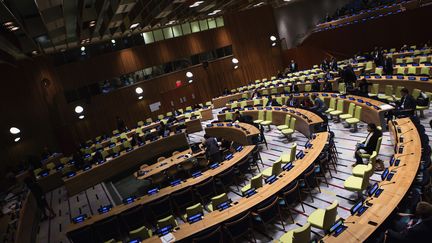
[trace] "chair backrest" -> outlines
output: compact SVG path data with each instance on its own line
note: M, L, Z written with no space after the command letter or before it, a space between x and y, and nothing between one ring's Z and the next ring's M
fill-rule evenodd
M207 203L210 198L216 194L216 192L214 184L214 179L212 178L209 179L197 185L194 186L195 190L201 199L203 204Z
M143 126L144 124L144 122L142 121L138 121L137 124L139 127Z
M99 221L93 224L93 228L100 241L104 242L111 239L116 239L121 237L120 226L119 222L117 218L117 217L114 216L109 218Z
M290 154L290 158L291 160L295 160L296 153L297 147L297 143L293 143L293 145L291 147Z
M260 110L258 112L258 120L264 120L264 111Z
M290 120L291 116L290 115L286 115L285 120L284 126L285 125L289 127L290 123Z
M169 201L169 196L168 198L167 196L163 198L148 204L148 208L153 218L153 220L156 220L167 216L173 214L171 204Z
M307 222L301 227L297 228L293 230L293 243L305 243L310 242L311 226L309 222Z
M280 160L275 162L274 162L272 166L272 175L276 175L276 176L280 174L282 171L281 165L282 161Z
M344 100L343 99L339 99L337 103L337 110L343 112L344 106Z
M408 73L406 74L411 75L416 75L416 71L417 71L416 67L409 67L408 69Z
M355 118L359 120L361 120L361 116L362 108L361 106L356 106L355 110L354 117Z
M247 101L245 100L240 102L240 107L243 108L247 105Z
M199 213L203 213L203 207L201 203L196 203L198 204L195 204L191 206L186 208L186 216L189 217L195 215Z
M142 205L138 205L121 213L120 217L123 223L126 227L127 231L130 231L138 228L145 224L146 222L143 211L143 209Z
M429 78L430 74L430 69L432 68L428 67L422 67L420 71L420 75L424 76L428 76Z
M406 68L402 67L398 67L400 68L397 68L396 74L400 75L404 75L405 73Z
M405 87L401 86L397 86L395 93L395 95L397 98L401 98L402 97L401 94L401 90Z
M345 93L346 89L346 87L345 83L339 83L338 86L338 91L341 93Z
M162 228L166 226L170 225L174 227L176 227L178 225L176 220L173 215L170 215L166 217L157 221L157 226L158 228Z
M378 139L375 151L376 151L377 154L379 154L380 149L382 141L382 137L378 138Z
M95 238L94 236L93 229L90 227L84 227L84 228L68 233L68 236L72 243L91 242L95 242Z
M305 87L305 92L310 92L311 90L311 84L306 84Z
M376 158L377 156L377 152L375 151L373 151L369 159L369 163L371 163L373 167L374 168L375 168Z
M283 105L284 104L283 99L283 97L277 97L276 100L279 104Z
M379 91L379 84L372 84L371 90L371 94L373 94L377 95Z
M386 96L390 96L393 95L393 86L391 85L386 85L385 88L385 94Z
M403 59L401 58L397 58L395 63L398 64L403 64Z
M236 239L240 238L242 236L248 234L250 231L251 233L252 223L249 211L247 213L243 215L240 217L235 217L238 219L235 219L229 222L224 223L223 227L225 231L231 239L232 242L236 242Z
M227 112L226 114L225 112L225 120L233 120L233 114L231 112Z
M153 119L152 121L152 118L147 118L146 121L148 123L152 123Z
M248 93L244 93L243 95L242 93L242 98L248 98Z
M290 124L289 128L295 130L296 120L296 118L292 117L290 121Z
M382 76L383 72L383 68L375 68L375 72L373 72L377 75L378 75Z
M54 164L56 163L51 162L47 164L46 167L49 171L50 170L54 169L56 165Z
M266 111L266 121L272 121L272 111Z
M251 187L251 188L255 188L255 189L259 188L263 186L263 180L262 175L261 173L253 177L252 178L250 183Z
M254 99L253 104L253 106L259 105L260 104L262 100L260 99Z
M193 109L191 108L193 107L189 106L184 109L187 111L191 111Z
M414 59L410 57L409 57L405 59L405 63L409 64L414 63Z
M224 202L228 201L228 197L226 193L221 193L223 194L220 194L216 196L211 198L211 202L212 204L213 210L216 210L218 205L219 205Z
M349 114L354 117L355 104L354 103L350 103L349 106L347 115L348 114Z
M220 231L220 227L217 228L217 229L209 233L207 233L199 237L195 238L192 239L192 242L195 243L206 243L210 242L219 243L223 242L223 235L221 229Z
M183 210L193 204L194 204L195 200L195 196L191 188L189 188L178 192L172 193L171 197L170 197L172 202L175 207L177 211Z
M114 135L118 134L119 132L119 130L113 130L112 133Z
M266 223L278 216L280 214L278 202L279 201L278 197L276 197L271 201L269 200L271 203L265 206L258 209L257 212L264 223Z
M421 90L420 89L416 89L416 88L412 90L412 94L413 98L417 99L421 92Z
M338 201L336 200L334 200L332 204L328 207L325 209L323 225L324 230L328 230L334 223L336 221L337 213Z
M366 67L364 68L368 69L372 69L373 67L373 63L374 62L370 61L366 63Z
M334 109L336 109L336 98L331 98L329 104L329 108Z

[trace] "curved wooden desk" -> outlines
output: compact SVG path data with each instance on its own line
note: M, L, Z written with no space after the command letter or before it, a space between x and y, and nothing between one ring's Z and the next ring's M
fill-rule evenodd
M234 166L238 163L242 161L252 152L255 147L254 145L244 146L242 151L234 153L233 158L228 161L222 162L219 167L205 171L203 172L201 176L194 178L189 178L185 181L178 185L173 187L167 187L161 188L159 192L155 194L151 195L146 195L139 198L135 201L131 203L126 205L122 204L115 207L108 212L104 214L94 215L90 218L81 223L75 224L69 224L66 231L68 233L90 225L96 222L112 216L117 215L129 209L139 205L143 205L149 203L153 201L169 195L173 193L190 187L200 183L212 177L216 176L226 170Z
M365 76L368 81L368 82L381 85L379 87L379 91L384 94L385 89L385 85L392 85L394 91L396 90L397 86L401 86L407 88L411 93L413 89L419 89L423 91L432 92L432 80L430 79L427 81L421 81L419 76L413 76L414 80L409 80L411 79L407 76L399 76L399 77L395 75L383 76L375 76L371 75L373 76Z
M379 183L384 190L378 198L368 198L373 205L360 216L350 216L345 221L350 223L345 224L348 228L337 237L331 236L327 236L322 239L326 242L360 242L366 240L388 217L396 208L408 191L415 178L420 165L421 155L421 140L415 125L411 122L409 118L405 118L396 120L400 125L401 133L396 132L392 124L389 124L391 134L398 138L402 133L404 138L404 149L402 154L396 154L394 158L400 158L400 162L399 166L390 166L390 170L394 169L396 172L392 179L393 183L385 181ZM378 224L375 226L368 224L369 220ZM399 148L400 144L396 144L396 147ZM412 142L406 142L412 140Z
M286 107L270 107L266 107L261 110L265 112L268 111L272 111L272 115L273 125L280 125L285 124L286 115L289 115L297 119L295 129L300 132L308 138L315 130L315 126L320 124L325 121L321 117L314 113L314 112L298 108ZM243 115L250 115L255 121L258 117L258 113L260 108L256 107L251 108L242 110ZM220 113L222 114L218 114L218 119L221 121L225 120L225 113Z
M251 210L258 205L276 194L300 176L315 160L319 155L327 142L328 136L328 132L324 132L320 133L317 133L315 139L311 141L313 147L305 150L306 156L293 162L294 166L290 171L285 171L281 173L276 181L271 184L266 184L262 187L258 189L256 194L248 198L244 197L233 203L231 207L222 211L214 211L204 215L202 220L192 224L186 223L179 225L179 229L172 233L177 241L188 239L194 235L204 230L220 224L243 213ZM142 242L160 242L161 240L156 235Z
M219 138L223 138L229 141L233 141L243 145L249 145L253 144L253 138L260 134L260 130L253 125L245 123L237 123L222 122L218 123L210 124L205 128L205 133L213 137ZM208 126L211 125L211 127Z
M151 159L157 154L163 154L178 149L185 148L189 146L185 133L178 134L174 134L164 138L161 138L153 142L147 143L140 147L136 146L132 151L127 152L123 152L117 157L98 165L93 165L93 167L86 171L81 170L75 173L77 174L70 178L64 178L64 183L69 196L79 193L86 189L125 171L129 170L140 165L143 161Z

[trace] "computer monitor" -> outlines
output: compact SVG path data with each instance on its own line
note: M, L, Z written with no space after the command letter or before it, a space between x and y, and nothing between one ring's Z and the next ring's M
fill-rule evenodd
M387 168L386 168L381 175L381 179L384 181L387 177L389 173L389 169Z
M361 200L355 204L350 210L351 214L352 215L356 214L363 205L364 201L365 200Z
M371 196L379 189L379 187L378 183L375 183L368 191L368 195Z

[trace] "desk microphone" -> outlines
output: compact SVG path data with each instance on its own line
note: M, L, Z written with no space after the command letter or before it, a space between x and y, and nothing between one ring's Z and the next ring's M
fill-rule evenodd
M398 166L393 167L391 170L391 172L393 172L399 168L402 167L406 166L407 164L406 163Z
M342 223L347 224L345 223L355 224L356 222L355 221L349 222L345 221Z
M406 154L401 155L396 158L396 159L400 159L402 157L410 155L414 155L413 151L412 153Z
M382 184L379 185L380 189L382 186L391 185L389 184L393 184L397 183L394 181L392 182L390 182Z
M399 136L399 137L415 129L413 128L412 128L408 130L404 132L402 132Z
M400 143L398 144L399 146L404 145L413 141L413 139L411 139L411 140L403 142L404 143Z

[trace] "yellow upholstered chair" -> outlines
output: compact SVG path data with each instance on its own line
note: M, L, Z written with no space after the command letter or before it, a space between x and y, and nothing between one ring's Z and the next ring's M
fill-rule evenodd
M337 105L336 110L329 112L329 113L332 117L334 117L332 116L337 117L337 121L339 121L339 115L343 114L344 110L344 101L343 99L339 99L337 102Z
M244 196L244 193L248 190L252 188L256 188L255 189L259 188L263 186L263 178L262 174L259 174L253 177L252 176L250 183L244 186L241 190L241 191Z
M264 112L263 110L259 110L258 113L258 119L253 121L255 124L261 124L264 120Z
M361 119L362 107L360 106L356 106L354 113L354 117L352 118L346 119L347 124L351 125L350 126L354 125L352 132L356 132L358 130L357 125L360 121Z
M368 95L370 96L368 97L377 97L379 93L379 84L372 84L371 91Z
M354 103L350 103L348 109L348 113L339 115L339 118L343 120L344 120L354 117L355 104Z
M148 239L148 238L152 237L153 234L152 231L144 226L141 227L136 229L129 232L129 238L133 239L136 238L140 238L142 240Z
M170 225L174 228L178 226L177 220L175 219L173 215L170 215L166 217L157 221L157 226L158 228L162 228L166 226Z
M326 209L322 209L320 208L316 210L310 214L307 220L311 225L313 227L321 229L326 231L330 229L330 228L336 221L338 217L337 213L338 201L334 200L332 204L328 207Z
M291 116L290 115L286 115L285 119L285 123L282 125L277 126L277 129L280 130L288 129L290 124L289 125L290 121Z
M203 209L204 211L204 209L201 203L198 203L186 208L186 212L183 216L183 220L186 222L188 218L195 215L200 213L204 214Z
M284 243L306 243L310 242L311 226L312 225L308 222L302 226L295 229L291 230L284 234L279 238L279 242Z
M269 132L271 129L270 125L271 125L273 121L272 120L272 111L266 111L266 117L264 121L260 123L260 124L264 126L268 126Z
M282 171L281 160L280 160L273 163L272 167L270 167L264 170L263 171L262 173L263 177L269 177L273 175L279 175Z
M285 129L281 131L282 134L287 137L288 140L290 140L295 131L296 119L297 118L292 117L290 120L290 125L288 129Z
M369 163L366 167L366 168L362 177L355 176L351 176L346 179L344 183L344 188L350 191L358 192L357 193L359 198L362 198L362 192L368 187L370 178L373 173L373 167L372 163Z
M211 202L207 207L210 212L215 211L213 210L217 209L217 206L224 202L228 201L229 199L226 193L223 193L221 194L211 198Z
M368 169L368 165L362 164L357 164L352 170L352 174L355 176L359 177L363 177L367 171ZM372 164L372 167L374 170L376 161L377 153L376 151L373 151L372 154L369 159L369 164Z
M329 103L329 107L325 112L325 113L329 113L335 110L336 108L336 98L331 98Z
M281 161L283 164L291 162L295 160L295 157L297 149L297 143L293 143L290 149L290 153L282 153L282 154L277 161Z

